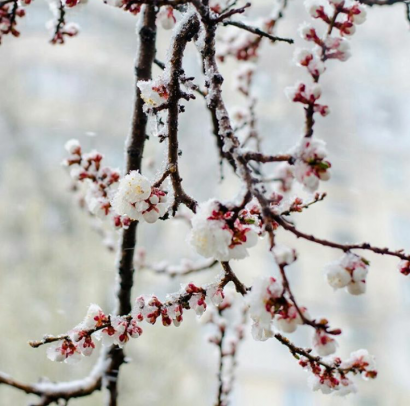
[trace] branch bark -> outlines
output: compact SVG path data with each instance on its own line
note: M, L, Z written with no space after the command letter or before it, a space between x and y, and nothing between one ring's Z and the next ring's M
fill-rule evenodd
M141 80L147 80L151 79L152 67L155 57L156 50L155 46L156 40L156 13L154 5L147 5L144 11L143 20L143 24L139 32L139 48L137 60L135 68L135 76L136 80L135 87L136 94L132 122L131 133L129 137L126 151L127 155L127 163L126 167L127 173L134 170L141 170L141 165L146 137L146 133L147 117L143 111L143 102L137 82ZM116 312L120 315L125 315L130 313L131 309L131 292L133 285L134 266L133 264L136 241L136 233L138 222L132 222L130 226L127 230L123 230L120 251L120 257L118 267L119 285L117 295L117 307ZM124 351L120 348L114 345L109 352L108 355L112 362L106 372L105 377L106 386L109 395L107 405L112 406L116 406L118 394L117 381L120 367L124 362Z

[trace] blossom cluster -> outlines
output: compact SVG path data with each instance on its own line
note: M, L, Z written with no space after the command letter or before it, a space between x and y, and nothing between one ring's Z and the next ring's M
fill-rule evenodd
M69 156L64 160L63 164L70 168L70 174L74 181L86 184L87 189L85 197L85 202L90 212L102 219L108 218L116 228L128 228L131 221L129 217L124 215L120 215L114 212L111 203L117 189L120 178L120 171L102 165L103 155L94 150L89 153L83 153L79 142L73 139L68 141L65 146Z
M132 171L120 180L118 188L112 202L112 206L116 213L122 216L126 216L131 219L140 221L144 220L148 223L153 223L165 214L167 209L166 203L167 199L166 192L159 188L153 187L147 178L143 176L137 171Z
M144 108L146 109L159 106L163 104L167 101L169 97L169 93L167 87L167 83L165 79L161 76L155 80L139 81L137 85L141 93L141 96L145 104Z
M327 155L325 144L322 140L315 139L308 137L304 137L294 149L293 151L293 155L295 159L294 168L294 175L297 181L301 183L304 187L304 188L310 192L316 191L319 185L319 181L326 181L330 179L330 175L329 170L331 166L331 163L325 159Z
M322 20L329 25L333 25L340 33L340 35L353 35L356 30L356 25L362 24L366 18L366 11L365 6L356 1L348 0L330 0L326 1L320 0L307 0L305 3L309 12L313 18ZM334 20L334 15L337 18Z
M178 327L183 320L183 313L185 309L192 309L200 317L207 308L206 300L216 306L220 306L224 299L224 292L218 283L211 284L203 288L196 286L192 282L181 288L180 292L170 295L168 301L163 303L155 296L141 296L136 299L130 315L121 316L115 315L106 315L98 305L91 304L83 321L61 338L57 337L57 342L51 345L47 351L48 358L53 361L71 363L79 361L82 356L90 356L95 348L95 343L93 339L100 340L104 346L116 345L122 347L132 338L138 338L143 332L140 323L144 321L154 325L159 317L165 327L173 324ZM45 343L50 338L45 336Z
M330 163L324 160L326 154L323 142L311 139L313 134L314 116L316 112L324 117L329 114L328 106L317 102L322 94L321 88L318 83L320 76L326 71L324 62L328 59L338 59L344 62L350 56L349 45L344 36L354 34L355 25L363 22L366 15L365 8L357 2L348 0L306 0L305 4L312 17L324 21L329 27L323 38L310 24L303 24L299 30L302 38L315 44L314 49L296 49L294 59L296 64L307 69L314 82L310 85L300 81L293 87L287 88L286 92L290 100L304 105L306 113L306 132L304 138L294 151L296 161L294 171L294 176L310 192L317 190L320 180L328 180L330 176L329 171ZM292 176L290 169L283 166L278 170L283 189L289 189ZM332 35L333 29L339 29L340 36Z
M293 166L286 162L277 165L274 172L274 178L277 183L276 189L279 193L288 194L292 190L293 182L296 179L304 188L308 192L313 193L318 189L320 181L326 181L330 179L330 173L331 163L326 159L327 153L324 141L309 137L303 137L300 141L290 152L294 160Z
M71 363L77 362L83 356L90 356L95 348L95 344L92 336L98 340L102 340L103 345L107 346L115 344L121 347L125 345L130 339L139 337L142 333L142 329L138 324L141 320L137 317L119 316L105 315L98 305L91 304L88 310L85 319L75 328L68 332L67 337L50 346L47 351L48 358L53 361Z
M327 265L325 271L327 280L330 286L336 289L346 288L349 293L353 295L359 295L365 293L366 289L366 277L368 273L369 263L366 259L350 252L347 252L338 260Z
M16 28L18 20L17 19L25 16L25 10L21 5L29 5L31 2L31 0L23 0L22 2L15 0L15 1L4 4L0 6L0 45L2 42L2 38L4 35L11 34L16 37L20 36L20 32Z
M252 204L242 209L230 209L214 199L212 199L200 204L195 215L192 219L192 228L189 238L189 242L199 254L207 258L212 257L220 261L228 261L232 259L242 259L249 255L247 249L256 245L258 240L258 235L262 232L259 208Z
M299 364L304 368L310 372L309 383L311 387L314 391L320 391L324 394L334 393L340 396L345 396L351 393L356 393L357 389L355 384L348 376L349 373L356 374L360 374L364 379L375 378L377 374L374 357L369 354L367 350L362 349L352 353L348 359L344 361L337 357L330 358L331 364L325 364L331 367L329 368L319 361L310 359L304 357L300 360Z
M300 82L293 87L286 88L287 95L291 101L301 103L307 106L312 108L313 112L317 112L323 116L329 115L329 110L328 106L317 103L317 101L321 96L322 92L320 84L315 83L310 86Z
M273 336L272 321L276 328L287 333L293 333L297 328L297 326L304 323L297 308L289 301L284 297L285 290L281 282L272 277L257 278L253 284L252 289L247 298L250 308L250 315L253 321L252 328L252 335L255 340L264 341ZM301 308L300 310L307 318L307 308Z

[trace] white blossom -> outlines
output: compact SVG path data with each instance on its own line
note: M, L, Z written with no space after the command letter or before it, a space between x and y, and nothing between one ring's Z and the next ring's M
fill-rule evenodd
M353 295L359 295L365 293L366 289L366 279L368 271L368 261L350 252L348 252L338 260L327 265L325 269L326 275L328 282L334 289L338 289L346 287L348 292Z

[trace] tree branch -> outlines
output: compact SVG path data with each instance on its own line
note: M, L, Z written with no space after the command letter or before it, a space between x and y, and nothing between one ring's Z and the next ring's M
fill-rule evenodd
M265 37L269 39L273 42L286 42L290 44L294 44L294 40L289 38L285 38L274 36L258 28L251 26L248 25L238 21L227 21L223 22L224 27L225 26L234 26L241 29L245 30L261 37Z
M122 232L120 256L118 267L119 285L117 295L117 314L122 315L130 313L131 309L131 291L133 284L133 280L134 268L133 264L136 241L136 231L138 222L131 222L130 227ZM155 47L156 37L156 15L155 6L151 5L147 5L144 11L143 19L143 25L139 32L139 47L138 56L135 69L136 77L136 83L141 80L151 80L152 65L154 61L156 51ZM131 131L128 141L127 150L127 162L126 169L127 173L134 170L141 170L141 164L146 136L147 117L143 111L143 102L139 89L135 83L136 93ZM124 361L124 354L122 349L114 345L110 351L108 356L112 359L112 363L106 373L106 385L109 395L108 406L116 406L118 393L117 386L117 380L120 366Z

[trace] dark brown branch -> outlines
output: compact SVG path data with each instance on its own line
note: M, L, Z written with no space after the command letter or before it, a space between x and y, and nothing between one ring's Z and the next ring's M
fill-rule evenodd
M221 287L223 287L231 281L234 285L237 292L243 295L246 295L248 290L246 286L238 279L236 275L233 271L229 263L230 262L221 262L221 264L225 272L225 275L221 282Z
M293 356L298 359L302 356L313 362L318 364L324 367L329 371L337 371L343 374L355 370L353 369L342 369L335 365L324 362L321 357L312 355L311 352L313 350L299 347L294 344L287 338L278 333L274 334L274 336L277 340L287 347Z
M256 161L261 163L278 162L288 162L289 164L293 164L294 162L294 158L290 155L286 154L282 155L266 155L262 153L256 152L247 152L242 155L245 160L248 161Z
M151 80L152 66L155 57L156 27L156 13L154 5L147 5L143 17L144 18L143 25L139 32L139 50L135 68L136 78L135 87L136 93L131 131L127 147L127 162L126 169L127 173L134 170L141 170L141 164L146 136L147 117L143 111L143 101L141 97L140 91L136 84L141 80ZM117 314L122 315L130 313L131 309L131 291L133 284L134 266L133 266L136 241L136 236L137 222L132 222L130 226L127 230L123 230L120 252L120 258L118 267L119 285L117 296ZM106 373L106 384L109 394L108 406L116 406L118 393L117 384L119 369L124 360L124 354L122 349L114 345L109 353L112 363Z
M220 15L216 18L211 21L215 24L219 23L228 18L232 16L237 14L241 14L245 12L245 10L251 6L251 3L246 3L244 6L236 9L232 9Z
M304 233L300 231L279 216L275 216L275 221L280 225L286 230L294 234L297 238L301 238L312 242L321 245L333 248L339 249L345 252L352 250L364 250L371 251L377 254L393 256L397 257L403 260L410 260L410 255L404 254L403 250L392 251L387 248L380 248L372 246L368 243L352 244L341 244L330 241L324 239L320 239L312 235Z
M188 42L192 40L199 30L199 21L194 15L181 29L175 37L171 45L172 53L170 61L171 70L170 71L170 79L168 89L169 93L168 104L168 164L167 171L169 172L174 192L174 203L172 209L173 214L175 214L180 204L184 204L194 212L197 205L196 201L186 194L182 186L182 179L179 172L178 156L179 150L178 135L179 101L182 96L180 85L180 78L183 73L182 66L183 53Z
M261 37L265 37L269 39L273 42L285 42L290 44L294 44L294 40L289 38L285 38L274 36L258 28L250 26L241 22L237 21L226 21L222 24L225 26L234 26L241 29L245 30Z
M309 326L317 330L322 330L328 334L337 335L341 334L341 329L330 329L327 319L322 319L318 321L314 319L308 319L298 304L295 298L291 289L290 284L285 271L285 266L279 264L279 268L284 288L287 293L290 300L296 308L297 312L301 319L304 324Z

